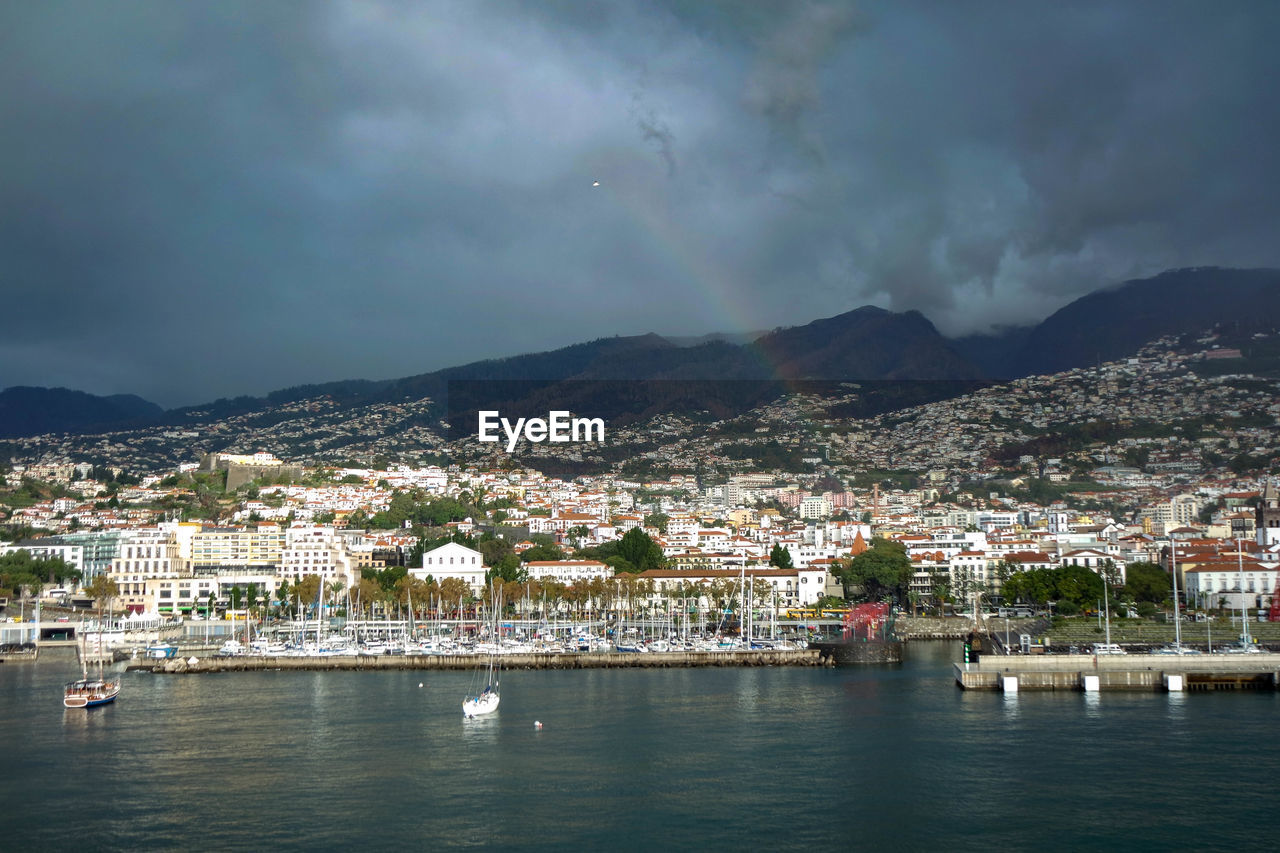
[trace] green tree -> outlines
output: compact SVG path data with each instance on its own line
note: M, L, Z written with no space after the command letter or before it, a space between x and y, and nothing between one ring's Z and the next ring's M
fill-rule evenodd
M282 611L286 609L290 601L292 591L287 579L282 579L276 591L276 598Z
M526 550L520 555L521 562L546 561L555 561L564 559L564 553L558 546L554 545L540 544Z
M782 546L781 543L775 543L771 551L769 559L769 564L778 568L787 569L793 568L793 564L791 555L788 549Z
M59 558L36 559L24 548L6 554L0 555L0 588L19 594L22 586L36 590L45 582L60 584L68 580L79 580L82 574Z
M305 610L313 606L318 599L321 583L319 575L311 574L303 577L294 584L293 591L295 598L299 600L301 607Z
M362 575L360 579L353 585L351 597L357 612L363 614L371 614L373 606L377 603L384 600L387 592L378 582L376 577Z
M664 536L667 531L667 525L670 519L668 515L664 513L659 512L650 514L644 516L643 522L644 526L657 528Z
M1136 601L1160 604L1172 595L1172 576L1159 565L1149 562L1137 562L1127 565L1125 573L1126 577L1124 591Z
M416 568L424 566L424 554L433 547L424 536L420 536L405 554L405 561L407 565Z
M662 567L664 560L662 551L652 539L641 529L637 527L627 531L618 543L618 555L628 561L636 572L642 572L649 569Z
M1056 606L1056 610L1059 615L1066 616L1071 616L1079 613L1081 609L1079 605L1070 600L1063 599L1057 602Z
M410 576L405 576L398 580L393 591L395 601L406 608L411 602L415 613L427 604L430 598L435 591L435 584Z
M1021 564L1008 560L1001 560L988 572L987 591L993 593L998 590L1003 598L1004 586L1011 577L1018 573Z
M571 547L576 549L580 541L590 535L590 528L585 525L574 525L567 531Z
M1068 601L1080 608L1094 607L1104 596L1102 577L1087 567L1079 566L1065 566L1054 570L1054 578L1056 598L1059 602Z
M935 568L930 571L930 591L934 606L940 614L942 603L951 599L952 595L950 572L939 568Z
M119 595L119 590L115 581L105 574L98 574L92 581L86 589L88 595L94 599L100 612L103 606Z
M623 573L637 573L639 570L629 561L625 558L616 554L606 558L603 562L614 570L615 575Z
M451 608L460 608L463 602L470 598L471 594L470 588L465 581L456 577L451 577L443 579L439 586L439 595L444 605Z
M495 578L508 582L523 583L528 580L528 572L522 566L521 560L512 552L508 552L499 558L499 560L492 564L490 569L486 576L486 580L491 582Z
M514 554L514 550L510 542L505 538L486 532L480 538L474 547L481 552L485 565L496 567L503 558Z
M851 587L860 587L864 598L871 601L881 600L886 596L892 596L900 602L904 597L912 575L912 566L904 546L899 543L877 537L873 540L871 548L853 558L840 574L848 595Z
M408 575L408 566L389 566L380 570L368 569L362 570L362 577L368 577L375 581L384 591L389 591L395 588L401 579ZM422 561L419 560L419 567Z

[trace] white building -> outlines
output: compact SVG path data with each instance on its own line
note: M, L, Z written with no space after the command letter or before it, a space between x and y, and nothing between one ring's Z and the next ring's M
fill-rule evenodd
M1239 609L1242 605L1250 609L1270 607L1280 573L1280 566L1273 562L1266 563L1247 558L1238 562L1227 560L1212 562L1182 571L1186 597L1191 605L1209 608Z
M568 586L577 583L591 580L596 578L605 579L613 576L613 570L604 563L596 561L532 561L524 564L530 580L551 580Z
M273 572L242 573L223 570L215 574L203 573L191 576L149 578L145 583L145 595L149 601L145 612L156 612L167 615L202 613L208 608L210 596L214 599L214 608L219 610L232 606L231 588L240 588L239 604L242 609L248 604L250 586L255 590L257 604L261 605L275 598L280 578Z
M480 596L484 593L488 568L484 565L483 556L480 552L455 542L451 542L425 553L423 557L423 566L408 569L410 575L421 580L431 577L438 583L447 578L458 578L467 583L473 595Z
M203 527L191 537L191 557L194 566L280 566L287 538L285 530L274 524L261 524L249 528L231 527Z
M118 593L117 602L132 612L155 612L155 599L148 591L148 582L154 579L173 579L190 575L190 562L183 557L177 536L172 529L155 528L129 531L121 541L120 556L113 560L107 576L116 583Z
M664 608L679 597L681 590L693 589L700 606L705 609L713 604L706 588L714 583L733 584L738 591L745 578L750 584L754 600L769 607L777 606L778 611L815 603L826 593L829 575L826 569L816 567L809 569L748 568L744 569L691 569L687 570L653 569L641 573L634 577L653 582L653 591L648 602L651 607ZM740 596L740 591L733 594Z
M810 496L802 499L799 505L799 517L808 520L819 520L828 518L832 511L831 501L821 496Z
M349 585L356 576L351 555L347 550L345 540L336 534L334 528L326 526L314 527L294 527L287 530L286 545L281 554L280 577L294 583L309 575L316 575L325 583L340 581Z

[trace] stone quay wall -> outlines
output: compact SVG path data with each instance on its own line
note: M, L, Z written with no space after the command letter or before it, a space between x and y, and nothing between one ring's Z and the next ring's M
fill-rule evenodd
M668 668L759 666L816 666L829 664L821 660L817 650L766 650L710 652L521 654L502 655L498 658L503 669ZM487 659L482 656L468 655L359 655L353 656L279 657L238 656L151 661L135 663L128 669L175 674L277 670L472 670Z

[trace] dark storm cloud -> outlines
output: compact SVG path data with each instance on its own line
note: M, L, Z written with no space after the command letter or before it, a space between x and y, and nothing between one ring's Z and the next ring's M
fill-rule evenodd
M1035 319L1099 285L1176 265L1279 265L1277 173L1280 8L1271 3L880 3L673 1L662 3L6 3L0 22L0 284L9 321L0 343L0 384L63 384L101 393L135 392L169 405L335 378L391 376L611 334L700 332L806 322L866 303L921 310L949 333Z

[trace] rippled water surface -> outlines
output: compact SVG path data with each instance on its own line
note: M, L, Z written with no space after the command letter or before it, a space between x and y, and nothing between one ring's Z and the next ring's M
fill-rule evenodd
M5 740L1 837L7 850L83 847L90 849L432 849L461 847L563 850L703 849L1032 850L1274 849L1272 775L1280 765L1275 733L1280 704L1276 693L1159 694L963 693L953 685L950 644L915 644L903 667L888 669L735 669L607 670L505 673L501 709L492 718L464 721L459 705L471 679L461 672L275 672L180 676L129 673L117 704L88 712L61 709L60 684L74 675L71 660L0 665L0 728Z

